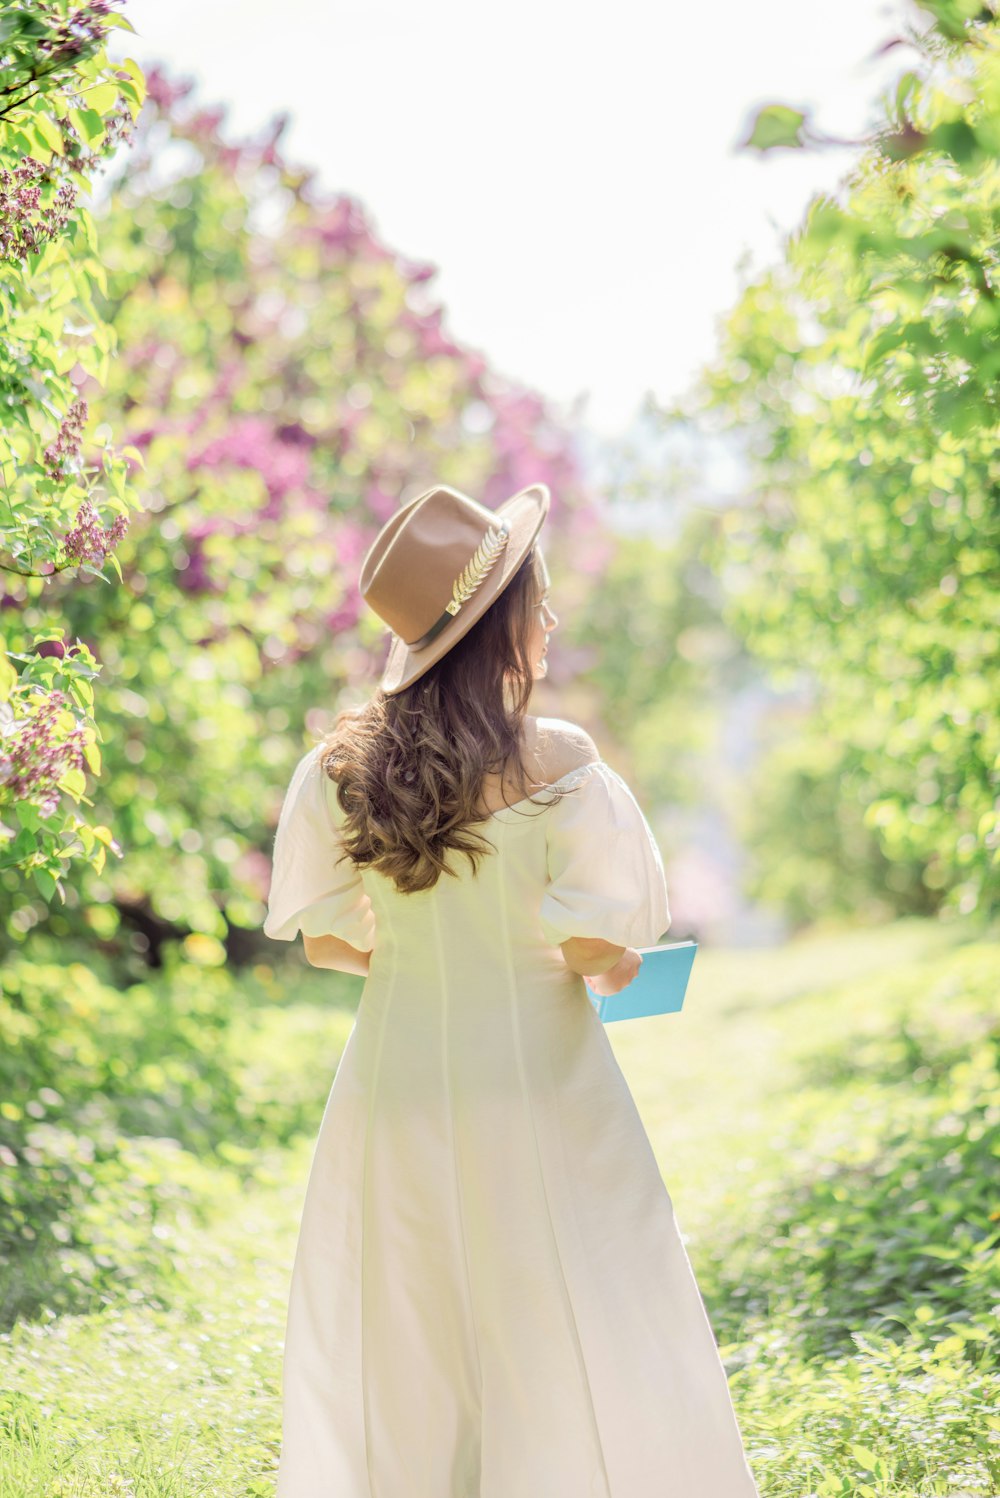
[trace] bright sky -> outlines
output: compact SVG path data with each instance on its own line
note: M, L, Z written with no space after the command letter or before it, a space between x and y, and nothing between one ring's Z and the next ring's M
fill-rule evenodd
M157 61L198 80L203 103L228 103L230 126L240 134L255 134L277 112L294 116L284 142L293 161L316 167L322 186L361 198L382 240L411 259L434 262L452 336L485 354L495 368L565 406L586 395L583 415L593 434L613 436L628 426L648 389L664 401L678 396L712 353L717 322L739 293L738 260L747 251L756 270L773 261L815 192L832 189L853 158L848 149L774 153L736 152L758 106L774 101L809 110L822 132L851 139L873 128L878 97L915 58L909 46L873 58L880 44L925 21L911 0L717 0L711 5L663 0L616 0L615 6L577 0L506 0L502 6L443 0L126 0L124 11L140 35L117 32L113 56L134 55L144 68Z

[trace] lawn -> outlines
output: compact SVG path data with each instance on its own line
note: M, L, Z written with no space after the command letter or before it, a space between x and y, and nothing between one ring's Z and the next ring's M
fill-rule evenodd
M609 1025L609 1035L652 1139L720 1345L752 1468L766 1498L842 1495L984 1495L1000 1493L998 1340L1000 1196L996 1189L1000 1114L995 939L915 920L880 929L819 931L776 950L700 951L683 1014ZM121 1263L110 1230L95 1248L91 1287L68 1298L21 1264L23 1312L0 1342L0 1492L3 1498L230 1498L271 1493L280 1432L279 1385L284 1302L313 1138L361 984L335 975L258 967L241 985L247 1000L223 1028L211 1064L231 1068L240 1109L223 1138L195 1135L169 1146L136 1133L137 1159L156 1162L146 1194L155 1207L121 1230ZM135 1239L145 1223L158 1248L134 1270ZM168 1189L172 1159L185 1189ZM49 1275L58 1260L33 1255Z

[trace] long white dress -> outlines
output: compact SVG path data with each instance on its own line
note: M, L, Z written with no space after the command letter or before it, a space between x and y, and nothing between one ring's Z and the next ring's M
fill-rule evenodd
M402 895L385 876L350 865L338 837L343 815L314 746L297 765L279 819L265 933L279 940L332 933L373 954L355 1020L334 1078L312 1161L291 1281L283 1364L283 1432L277 1498L752 1498L756 1496L718 1349L648 1136L583 979L567 969L557 945L570 936L602 937L625 946L653 945L670 925L663 862L648 823L625 781L603 760L579 767L553 784L574 793L542 807L521 801L477 827L497 845L474 876L464 855L431 891Z

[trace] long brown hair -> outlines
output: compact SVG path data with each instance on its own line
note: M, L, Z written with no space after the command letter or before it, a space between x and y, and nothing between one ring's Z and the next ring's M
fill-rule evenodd
M496 773L527 789L527 776L521 754L523 723L534 680L528 646L534 618L545 584L538 548L533 547L503 591L468 632L414 683L388 698L380 688L365 707L340 711L320 750L320 764L336 784L338 801L346 816L341 832L344 848L357 868L372 868L391 878L400 892L430 890L443 872L458 877L445 858L449 849L466 854L475 874L479 860L496 847L486 838L468 829L485 818L479 809L485 774Z

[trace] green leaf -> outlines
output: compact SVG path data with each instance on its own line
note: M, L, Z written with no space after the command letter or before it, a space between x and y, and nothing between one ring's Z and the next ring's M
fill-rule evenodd
M941 123L928 135L926 149L939 150L951 156L959 165L966 166L977 163L986 153L975 132L963 119Z
M802 112L783 105L769 105L758 111L750 134L745 145L763 150L785 147L801 148L804 144L801 131L806 117Z
M44 898L49 902L55 894L57 889L56 881L48 870L41 868L32 868L32 874L35 884Z
M78 768L71 766L60 778L57 783L60 789L64 790L77 800L86 789L86 778L84 772Z
M114 110L120 91L114 83L102 83L88 89L85 96L88 106L104 116Z
M32 832L36 832L40 824L40 815L39 808L33 803L25 801L19 801L15 807L16 816L22 827Z
M18 673L3 650L0 650L0 702L7 702L18 681Z
M96 141L103 139L105 131L105 120L95 109L85 108L71 111L70 118L87 143L91 145Z
M139 64L133 58L127 58L116 66L122 71L126 72L131 80L136 96L136 101L141 107L145 100L146 94L146 85L145 76Z
M61 155L64 148L62 132L56 124L47 114L40 113L35 116L32 123L35 133L41 138L54 154Z

